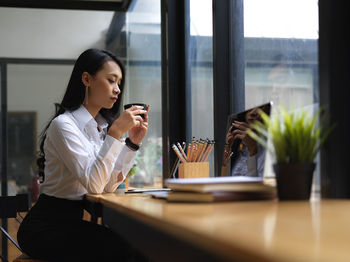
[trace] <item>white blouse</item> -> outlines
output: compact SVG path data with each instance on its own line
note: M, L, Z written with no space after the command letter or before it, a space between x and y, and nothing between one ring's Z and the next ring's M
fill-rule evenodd
M45 159L45 180L40 186L40 192L52 196L73 200L81 200L86 193L93 193L114 192L118 186L125 178L134 163L136 152L131 150L122 142L108 135L107 134L107 123L103 117L99 114L94 119L84 106L74 111L61 114L52 121L48 129L44 145ZM121 171L123 179L117 177Z

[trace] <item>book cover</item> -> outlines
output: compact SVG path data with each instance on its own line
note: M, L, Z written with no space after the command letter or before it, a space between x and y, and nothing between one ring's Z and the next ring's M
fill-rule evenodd
M165 185L169 188L174 191L178 191L205 192L217 192L221 191L230 192L268 192L275 191L275 187L269 184L265 183L263 178L256 177L236 176L230 177L214 177L198 178L176 179L169 179L165 180Z

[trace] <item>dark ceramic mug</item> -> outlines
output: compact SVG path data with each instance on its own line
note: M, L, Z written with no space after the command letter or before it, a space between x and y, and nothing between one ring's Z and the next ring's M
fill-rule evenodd
M142 106L143 108L143 110L147 110L147 105L142 103L132 103L124 105L124 110L125 110L132 107L133 106ZM144 120L145 118L144 114L139 114Z

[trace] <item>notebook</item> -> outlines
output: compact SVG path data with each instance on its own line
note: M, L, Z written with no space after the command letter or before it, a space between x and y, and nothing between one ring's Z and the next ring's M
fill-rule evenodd
M270 192L275 190L275 187L269 184L265 183L263 178L258 177L236 176L231 176L229 177L212 177L194 178L172 179L166 179L165 184L168 188L174 191L201 192L203 193L208 192Z

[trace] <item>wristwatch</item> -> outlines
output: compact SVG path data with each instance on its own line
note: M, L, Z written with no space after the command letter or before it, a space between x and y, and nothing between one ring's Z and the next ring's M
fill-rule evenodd
M125 140L126 145L130 147L135 150L137 150L141 147L139 145L135 144L131 141L129 137L128 136Z

